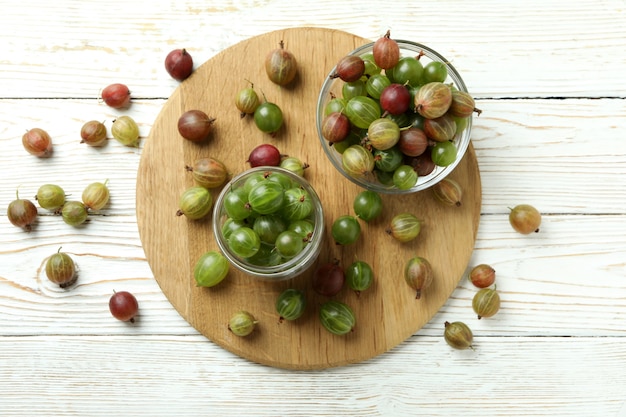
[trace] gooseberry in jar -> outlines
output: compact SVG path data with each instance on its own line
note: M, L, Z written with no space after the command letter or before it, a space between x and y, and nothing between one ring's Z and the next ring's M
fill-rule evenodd
M384 117L372 121L368 127L367 138L367 144L378 150L386 150L395 146L399 139L400 135L400 129L396 122L388 118Z
M337 64L334 73L329 77L334 78L339 78L345 82L351 82L359 80L364 74L365 70L365 63L361 57L354 55L349 55L341 58Z
M341 160L343 169L351 176L356 177L362 177L372 172L375 165L374 157L371 152L361 145L353 145L344 150Z
M390 114L397 115L405 113L409 109L411 96L408 90L404 85L395 83L391 84L383 90L380 96L380 105L382 110Z
M445 114L448 110L452 101L452 92L450 86L447 85L441 82L431 82L421 86L414 98L415 111L425 118L430 119L439 117Z
M395 40L391 39L389 29L384 36L375 41L372 52L374 60L377 66L383 69L388 69L394 67L398 62L400 58L400 51L399 46Z

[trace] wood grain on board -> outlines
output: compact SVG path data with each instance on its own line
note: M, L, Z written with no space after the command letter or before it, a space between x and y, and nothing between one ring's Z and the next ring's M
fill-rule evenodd
M481 207L481 185L475 153L472 146L451 176L460 182L465 191L462 207L445 207L435 201L429 191L401 196L384 195L384 214L371 224L362 223L362 236L353 246L337 246L331 240L330 227L334 219L343 214L352 214L352 200L362 189L351 183L335 170L321 148L315 125L315 110L320 87L327 73L341 57L358 46L371 41L340 31L309 28L299 28L272 32L249 39L222 52L198 68L171 96L154 123L142 154L137 181L137 216L142 243L155 277L170 302L191 325L215 343L247 359L272 366L299 369L320 369L365 360L389 350L416 332L442 307L462 277L474 247ZM194 222L175 215L180 194L194 182L184 167L200 157L211 156L222 160L233 175L247 169L246 159L251 150L260 143L273 143L284 154L295 156L311 165L304 174L321 197L325 213L326 241L316 264L300 276L278 283L261 282L233 268L224 282L213 288L197 288L192 273L195 263L204 252L217 249L209 219ZM344 267L358 259L370 263L376 276L375 285L358 296L347 288L335 297L353 307L358 321L354 331L343 337L332 335L321 326L317 317L320 304L327 299L312 292L310 282L316 265L337 259ZM242 119L234 105L235 93L248 85L248 80L253 82L256 90L283 109L285 124L275 137L260 132L249 117ZM298 58L299 74L293 86L279 88L268 80L263 67L264 57L282 41ZM212 136L206 144L192 143L180 138L176 123L182 112L198 108L216 119ZM418 301L403 279L404 264L413 256L422 256L432 263L436 280ZM308 308L304 316L293 322L280 322L274 306L277 297L285 288L298 288L306 291ZM420 237L406 245L395 241L385 232L392 217L402 212L411 212L424 221ZM260 321L256 332L248 338L238 338L227 329L228 318L238 310L247 310Z

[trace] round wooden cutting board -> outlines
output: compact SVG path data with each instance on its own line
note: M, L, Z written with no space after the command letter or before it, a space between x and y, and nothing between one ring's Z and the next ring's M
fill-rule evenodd
M319 90L328 73L340 58L355 48L371 41L340 31L311 28L296 28L268 33L242 42L220 53L196 69L190 78L181 83L164 106L145 142L137 178L137 215L141 239L149 264L162 290L177 311L195 328L213 342L244 358L275 367L295 369L322 369L366 360L389 350L415 333L441 308L464 275L475 244L481 205L481 184L475 153L472 145L451 176L463 186L464 194L461 207L446 207L436 202L429 190L405 196L383 195L384 211L380 218L369 224L362 222L362 234L358 242L350 246L335 246L330 234L331 223L340 215L353 214L352 201L361 189L337 172L325 155L317 136L315 116ZM355 312L357 323L353 331L345 336L336 336L326 331L318 321L319 307L326 299L311 289L311 277L317 264L298 277L277 283L258 281L232 267L225 281L212 288L197 287L193 277L194 264L204 252L218 249L209 220L195 221L176 216L180 194L194 182L185 167L201 157L211 156L222 160L233 175L249 168L246 159L252 149L262 143L273 143L284 154L298 157L310 165L304 174L321 197L325 211L326 237L318 264L338 259L344 267L357 260L367 261L375 272L375 284L358 296L347 287L334 298L348 304ZM258 130L251 117L241 118L234 104L236 93L253 81L255 90L283 108L284 127L273 137ZM293 85L284 88L272 84L265 75L264 60L267 53L278 46L281 39L298 60L299 74ZM194 144L181 138L177 130L177 121L182 112L198 108L216 119L211 139L205 144ZM403 271L406 260L417 255L427 258L433 266L435 277L433 284L416 300L414 291L404 282ZM297 288L306 291L308 305L306 313L298 320L280 322L274 306L277 296L286 288ZM420 236L410 243L400 244L385 232L392 217L402 212L411 212L424 221ZM258 326L254 333L243 338L232 335L227 326L230 316L238 310L247 310L257 318ZM215 198L220 189L212 191Z

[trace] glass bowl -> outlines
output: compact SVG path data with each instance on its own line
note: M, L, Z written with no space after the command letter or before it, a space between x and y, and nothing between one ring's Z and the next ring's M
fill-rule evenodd
M247 274L267 281L278 281L293 278L307 270L315 261L319 255L324 237L324 216L322 204L317 193L306 179L288 170L279 167L267 166L262 166L249 169L232 178L230 182L223 187L214 205L212 222L215 239L221 251L233 266ZM282 188L297 188L304 191L310 198L312 205L312 211L304 220L312 223L312 228L305 238L302 234L304 245L302 250L294 256L287 259L280 256L274 245L261 241L261 248L257 254L247 258L242 257L232 250L228 240L229 232L224 226L229 219L225 204L229 192L245 187L250 187L248 180L259 175L265 177L264 181L269 181L269 176L281 176L281 184L288 184ZM263 215L252 211L251 216L239 222L254 230L254 222L257 217L274 215L284 218L279 209L276 213ZM290 226L293 221L285 219L279 229Z
M344 168L342 164L342 154L323 137L322 130L322 125L325 115L325 108L328 102L334 97L342 97L342 87L346 83L339 78L330 77L336 72L336 66L331 69L322 86L319 95L317 105L316 122L318 134L321 144L328 158L336 169L349 180L366 189L380 193L393 194L405 194L417 192L431 187L443 179L454 170L463 157L469 146L473 115L464 119L465 128L456 133L452 141L456 148L456 160L447 166L435 166L434 170L427 175L419 176L414 186L407 189L401 189L394 186L381 183L374 174L359 176L350 175ZM424 45L406 40L396 40L399 46L401 57L420 56L420 61L424 67L429 61L438 61L446 65L447 71L447 78L444 82L463 92L467 92L466 86L459 74L446 58ZM364 45L346 54L361 56L372 53L374 44L373 42ZM430 152L430 148L425 151Z

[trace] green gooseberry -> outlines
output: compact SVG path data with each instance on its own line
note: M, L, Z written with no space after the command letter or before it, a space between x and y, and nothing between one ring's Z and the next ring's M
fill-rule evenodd
M227 259L220 253L216 251L208 251L201 256L197 261L194 267L193 275L197 285L203 287L212 287L222 282L229 272L230 265Z
M280 317L279 321L287 320L292 321L301 317L305 311L307 303L305 295L303 291L296 289L290 288L283 291L278 297L275 304L275 307Z

